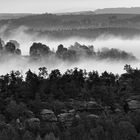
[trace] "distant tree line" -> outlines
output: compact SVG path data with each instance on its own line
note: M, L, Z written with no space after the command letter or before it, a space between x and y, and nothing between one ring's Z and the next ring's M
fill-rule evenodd
M3 40L1 38L0 40L0 53L3 54L10 54L21 55L21 51L19 47L20 45L17 41L13 40L11 40L5 44Z
M102 48L101 50L95 51L93 45L85 46L87 45L82 45L77 42L74 44L67 48L65 47L61 44L58 46L56 51L55 52L50 49L49 46L46 45L41 43L33 43L30 48L29 53L31 58L39 58L50 57L50 56L58 58L63 60L74 61L78 60L81 58L88 58L102 60L102 59L121 60L136 60L136 58L133 54L122 51L118 49L112 48L111 49L107 48ZM7 54L20 56L21 55L21 51L19 47L20 45L17 41L13 40L11 40L5 44L4 45L4 41L0 40L0 52L1 56L3 56Z

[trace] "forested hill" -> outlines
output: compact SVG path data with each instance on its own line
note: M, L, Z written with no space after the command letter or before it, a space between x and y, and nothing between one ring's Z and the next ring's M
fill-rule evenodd
M127 38L131 38L140 35L139 31L140 27L140 15L132 14L96 14L90 15L92 14L83 15L85 14L63 15L49 14L45 14L31 15L15 19L0 20L0 24L1 34L5 37L12 36L12 33L16 31L19 32L23 32L32 35L39 35L36 37L53 37L59 39L63 39L71 37L77 37L90 38L94 39L97 37L104 35L111 35L123 37Z
M118 8L110 8L98 9L94 11L96 14L108 14L112 13L113 14L140 14L140 7L133 7L129 8L122 7Z
M8 24L11 26L18 27L23 25L31 28L40 29L47 29L45 30L54 29L64 29L83 28L95 28L108 26L121 26L125 19L126 20L130 20L137 17L138 19L139 17L139 16L132 14L109 14L103 15L105 14L93 15L64 15L46 14L41 14L37 15L34 15L20 18L16 19L8 20L4 20L0 21L0 25L2 26L3 25ZM133 21L132 24L135 24ZM124 25L127 26L128 24Z
M8 74L0 76L0 136L1 140L53 140L97 140L113 140L111 139L120 140L139 140L140 136L140 119L139 121L140 113L140 85L140 70L132 68L130 65L125 65L124 69L127 71L121 75L115 75L106 71L99 75L97 71L86 72L85 70L74 68L76 69L67 70L63 75L58 69L52 70L49 74L46 67L41 67L38 74L34 73L29 69L26 73L25 81L22 75L19 71L13 71Z
M15 19L28 16L30 15L34 15L30 13L0 13L0 20L13 19Z

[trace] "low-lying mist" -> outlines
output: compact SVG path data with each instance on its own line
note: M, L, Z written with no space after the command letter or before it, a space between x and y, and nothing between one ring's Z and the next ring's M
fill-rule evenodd
M140 46L139 48L140 42L140 38L138 37L131 39L125 39L125 40L120 37L110 36L109 34L107 38L104 34L98 38L94 39L87 39L79 37L72 37L68 39L55 40L46 35L43 37L38 37L37 33L32 34L32 35L27 33L28 28L24 26L22 26L7 33L4 32L7 30L7 26L3 26L5 27L0 28L0 34L2 39L6 42L10 40L16 40L20 45L21 52L23 57L10 57L10 59L5 56L4 59L1 59L0 64L0 74L4 74L8 73L12 70L18 70L22 72L24 74L29 68L33 71L37 72L38 68L40 67L44 67L44 66L50 71L53 69L60 69L62 73L63 72L64 72L68 69L73 69L71 68L77 67L82 69L86 69L88 71L96 70L100 73L106 71L120 74L124 72L123 68L126 63L131 65L133 67L138 67L140 63L139 64L139 60L135 61L129 61L105 59L100 60L82 57L77 61L75 62L63 61L62 59L51 57L47 57L47 59L32 61L29 57L29 50L33 42L40 42L49 46L51 50L56 51L58 46L58 45L62 44L67 48L69 47L76 42L86 45L93 45L95 50L96 51L97 51L102 48L116 48L133 54L136 58L140 59Z
M140 63L135 61L130 62L118 61L112 61L112 62L108 60L98 60L86 59L82 58L77 62L73 62L75 63L65 61L58 59L57 60L52 58L44 59L45 60L32 61L26 58L22 57L13 57L11 60L11 58L6 60L2 62L0 62L0 74L4 74L8 73L13 70L16 71L18 70L24 75L26 71L30 69L34 72L38 72L38 68L42 67L46 67L49 73L50 72L54 69L59 69L62 73L66 71L68 69L72 69L76 67L80 69L84 69L88 71L96 70L100 73L104 72L105 71L112 72L115 74L119 74L124 73L124 71L123 69L125 64L129 64L133 67L138 67Z

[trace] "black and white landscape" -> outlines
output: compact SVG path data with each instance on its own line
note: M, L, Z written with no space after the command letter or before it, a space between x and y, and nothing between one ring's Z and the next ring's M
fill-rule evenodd
M0 0L0 92L0 140L140 140L140 4L139 0L100 0L96 1L92 0L42 0L38 1L30 0Z

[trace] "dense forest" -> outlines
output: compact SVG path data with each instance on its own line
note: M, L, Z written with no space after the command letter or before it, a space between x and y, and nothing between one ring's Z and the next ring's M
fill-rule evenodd
M140 98L140 70L132 68L129 64L124 66L125 73L121 75L115 75L106 71L99 75L97 71L87 72L84 70L76 68L68 70L63 74L57 69L53 70L48 74L47 68L43 67L39 68L39 72L35 73L30 70L27 71L25 77L18 71L12 71L8 74L0 76L0 140L71 140L139 140L140 138Z

